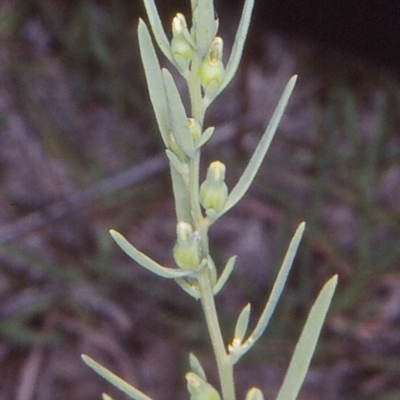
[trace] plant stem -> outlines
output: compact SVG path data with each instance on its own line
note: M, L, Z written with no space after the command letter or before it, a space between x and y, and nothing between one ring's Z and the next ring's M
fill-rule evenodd
M198 275L198 282L201 292L201 301L214 353L216 359L223 400L235 400L235 392L233 374L233 367L229 355L226 351L222 335L218 318L213 294L210 282L209 273L205 267Z
M199 181L200 159L200 150L197 150L194 158L190 160L189 167L189 189L192 214L194 225L197 229L203 219L203 217L200 206L199 199Z
M217 314L208 268L204 268L198 274L197 279L201 294L201 302L207 325L218 369L223 400L235 400L235 390L233 376L233 365L229 356L226 351ZM200 148L189 164L189 187L191 207L195 229L201 233L202 253L203 257L208 256L208 220L204 218L200 206L199 197ZM191 106L192 116L203 126L205 110L202 96L200 80L199 76L201 61L200 57L194 53L191 65L190 72L187 81Z
M187 83L188 83L188 87L191 104L192 111L192 115L200 124L202 127L204 118L205 110L203 104L201 90L201 86L199 77L200 67L201 60L197 54L194 54L192 59L190 71Z

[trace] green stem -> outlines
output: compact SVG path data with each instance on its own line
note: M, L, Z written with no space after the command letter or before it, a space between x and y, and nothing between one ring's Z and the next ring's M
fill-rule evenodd
M200 159L200 150L197 150L194 158L190 160L189 167L189 189L191 206L192 214L193 219L195 228L198 230L202 220L203 220L203 216L201 210L199 199L199 181Z
M205 110L203 105L200 80L199 76L200 74L200 70L201 60L197 54L194 54L192 59L190 71L187 83L188 83L188 87L191 104L192 110L192 115L200 124L202 127L204 118Z
M210 282L209 274L207 269L203 269L197 278L201 293L201 301L214 353L216 359L223 400L235 400L235 392L233 374L233 365L226 351L222 335L218 318L213 294Z
M206 220L203 216L199 200L199 186L200 164L201 150L198 148L194 158L190 160L189 167L189 189L192 214L195 229L200 233L202 244L203 256L208 256L208 239L207 235L208 225ZM201 85L199 76L201 61L200 57L195 53L192 60L188 78L187 79L188 90L191 103L191 114L200 124L202 127L205 113L202 98Z
M208 269L204 268L198 274L197 279L201 295L201 302L214 353L216 360L223 400L235 400L235 391L233 375L233 365L230 357L226 350L221 331L215 304L213 292ZM202 257L208 256L208 229L209 223L207 219L203 217L199 200L200 148L189 164L189 187L191 207L195 229L198 230L201 236ZM189 74L187 81L191 105L192 116L203 126L205 111L202 96L200 78L200 72L201 58L194 53Z

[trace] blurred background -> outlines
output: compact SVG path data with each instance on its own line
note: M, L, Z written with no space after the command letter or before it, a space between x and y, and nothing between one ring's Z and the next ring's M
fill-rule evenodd
M141 1L111 0L1 0L0 13L0 399L33 400L95 400L104 390L118 399L126 399L81 363L80 354L85 352L156 399L184 399L188 352L193 351L203 362L211 378L216 373L200 307L173 283L153 276L128 259L111 240L107 229L116 228L140 249L166 265L171 265L175 226L174 207L166 161L150 106L137 46L136 29L138 16L146 17ZM259 0L240 71L232 85L217 99L207 118L207 124L217 126L215 135L204 151L203 175L209 162L218 158L227 165L227 182L232 188L255 147L291 74L299 73L299 81L274 142L250 193L212 229L212 250L220 268L233 253L239 256L234 276L217 299L225 337L231 337L237 315L246 303L251 301L254 322L265 303L275 275L297 223L307 220L307 229L284 296L265 336L253 351L236 368L240 399L251 385L262 387L267 400L274 399L310 306L324 281L334 273L339 274L339 287L300 399L392 400L400 398L400 154L399 25L397 4L373 8L370 1L337 2L308 0L303 2ZM216 1L227 56L230 51L243 1ZM188 12L188 1L158 2L167 32L176 11Z

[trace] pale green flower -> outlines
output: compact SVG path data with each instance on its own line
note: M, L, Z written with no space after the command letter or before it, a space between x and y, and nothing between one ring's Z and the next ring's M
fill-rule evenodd
M177 225L177 240L175 245L173 249L173 254L176 264L181 268L186 270L190 270L195 269L199 266L200 262L200 252L199 241L198 237L194 234L192 226L189 222L181 221Z
M206 180L202 184L200 188L200 201L205 210L212 209L217 212L222 210L226 202L228 194L228 190L227 186L225 182L225 165L219 161L216 161L211 163L208 169L207 174Z
M191 37L187 27L186 21L184 15L180 13L177 13L173 20L172 24L172 28L173 36L171 43L171 51L174 59L178 67L182 72L188 70L193 54L193 47L189 40Z
M211 45L210 49L201 66L200 76L202 85L206 96L210 98L214 97L217 93L220 87L225 74L225 70L224 66L222 62L223 46L223 40L219 37L215 37Z

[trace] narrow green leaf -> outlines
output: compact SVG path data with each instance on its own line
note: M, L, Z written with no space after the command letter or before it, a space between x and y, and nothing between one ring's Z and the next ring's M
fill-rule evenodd
M132 386L122 379L86 355L81 356L85 363L98 374L110 383L126 394L131 398L137 400L153 400L148 396L144 394L144 393Z
M125 253L143 267L147 269L155 274L165 278L177 278L187 276L192 274L188 271L184 271L177 269L167 268L162 266L138 250L131 244L118 232L114 230L109 231L113 238Z
M189 174L189 169L188 165L180 161L178 157L171 151L167 149L166 154L171 164L179 174L181 174L186 184L188 184Z
M189 129L187 115L178 90L171 74L168 70L162 68L162 71L167 99L167 103L170 125L175 139L177 143L190 158L194 158L195 151L193 138Z
M215 127L210 127L208 128L207 128L196 142L195 145L196 148L200 148L201 147L210 139L213 134L215 130Z
M163 28L161 20L159 14L155 5L154 0L144 0L144 3L149 20L154 36L159 47L169 61L173 62L172 54L170 48L170 44L168 39Z
M298 227L289 245L277 277L272 288L268 301L256 326L251 336L252 341L256 341L263 334L275 309L281 295L291 268L305 229L305 224L303 221Z
M168 147L169 140L168 135L170 130L167 103L163 80L159 63L148 29L145 23L140 18L138 28L138 35L140 52L150 97L155 114L158 126L165 146Z
M212 42L215 36L215 28L214 11L213 0L199 0L197 10L197 24L196 31L197 53L202 59L208 52Z
M277 398L277 400L294 400L296 399L309 367L310 362L315 350L316 345L329 307L337 285L338 278L335 274L323 287L311 309L293 355L283 383Z
M247 331L249 320L251 309L251 305L247 304L242 310L239 316L235 327L234 340L234 341L238 341L241 344L247 332Z
M213 288L213 292L214 296L218 294L225 284L226 282L229 278L234 268L237 256L233 256L231 257L230 257L225 266L221 274Z
M271 293L257 324L252 333L242 346L240 351L235 353L234 362L235 363L248 351L261 336L264 332L276 307L284 287L301 239L305 228L305 224L303 221L297 229L291 241L272 289Z
M105 400L114 400L112 397L105 393L102 394L102 399Z
M172 185L175 202L176 215L178 221L186 221L192 223L192 214L190 204L190 196L188 188L182 175L173 168L171 168L170 171L172 181Z
M220 214L224 213L234 206L244 195L253 181L259 169L276 131L279 123L286 107L295 84L297 77L295 74L289 81L280 99L269 124L241 177L229 195L225 206L223 210Z
M191 6L192 14L196 9L198 4L198 0L191 0Z
M192 297L198 300L201 298L201 294L200 293L196 288L192 286L183 278L176 278L175 280L178 285L188 294Z
M244 5L240 22L236 35L234 44L231 53L229 61L226 67L223 81L219 90L219 93L226 87L235 75L242 57L243 49L244 45L247 35L248 31L253 8L254 4L254 0L246 0Z
M207 261L205 265L207 266L209 273L209 278L211 286L213 286L216 284L217 280L217 269L213 260L211 256L209 254L207 257Z
M201 378L206 382L207 382L207 378L204 370L200 362L196 356L192 353L190 353L189 358L190 367L191 371L198 375Z

